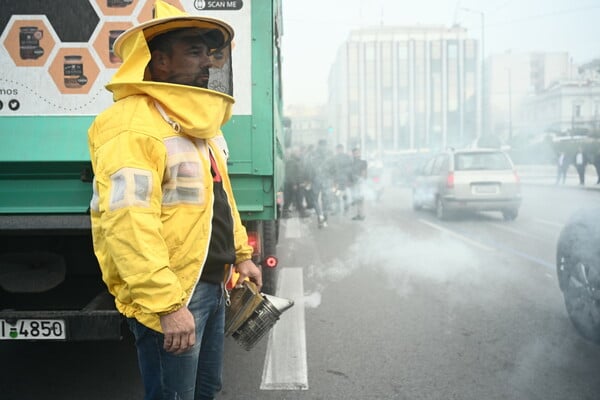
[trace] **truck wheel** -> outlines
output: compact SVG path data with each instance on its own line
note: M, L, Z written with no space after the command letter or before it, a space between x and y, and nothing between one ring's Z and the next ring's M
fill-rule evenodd
M268 256L276 256L277 252L276 250L277 240L277 222L273 220L268 220L262 222L263 238L263 259ZM278 273L278 267L272 268L264 266L261 266L262 270L263 285L262 292L271 295L275 295Z
M600 345L600 259L597 248L600 238L584 226L577 224L566 225L561 233L557 249L557 272L560 287L563 293L566 309L569 317L578 332L585 338Z

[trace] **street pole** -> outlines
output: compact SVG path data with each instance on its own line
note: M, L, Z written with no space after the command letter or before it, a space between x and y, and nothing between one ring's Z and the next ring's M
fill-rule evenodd
M479 14L481 19L481 62L480 83L481 87L480 92L481 99L480 100L480 110L481 115L480 120L480 136L484 136L485 132L485 123L486 119L485 104L485 67L484 63L485 51L485 14L483 11L469 8L462 7L461 10L473 13Z
M512 85L511 72L511 68L509 68L508 71L508 110L509 116L508 114L509 124L509 144L513 143L512 142Z
M481 19L481 75L481 94L482 98L481 101L482 105L481 114L481 133L483 137L485 135L486 119L487 115L486 111L485 92L486 85L485 78L485 24L485 16L484 12L480 11Z

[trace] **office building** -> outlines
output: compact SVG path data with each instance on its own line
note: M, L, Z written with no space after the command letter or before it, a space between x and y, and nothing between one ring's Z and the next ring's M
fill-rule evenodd
M413 26L409 27L382 27L356 30L351 32L347 40L340 48L329 75L329 121L335 141L344 144L347 148L358 145L371 154L375 153L380 155L387 151L414 151L468 145L478 136L480 116L479 86L481 65L477 41L468 37L466 29L456 26L448 28L441 26Z

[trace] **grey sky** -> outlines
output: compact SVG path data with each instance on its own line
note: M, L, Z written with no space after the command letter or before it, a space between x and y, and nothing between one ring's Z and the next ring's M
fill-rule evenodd
M283 49L283 67L285 106L302 104L317 105L327 102L327 76L337 50L352 29L383 24L387 26L408 25L450 25L455 21L467 28L471 37L479 40L481 36L481 14L462 10L466 8L483 12L485 17L485 54L500 53L510 50L514 52L537 51L568 51L575 63L585 63L594 58L600 58L600 0L419 0L410 2L398 0L283 0L284 26Z

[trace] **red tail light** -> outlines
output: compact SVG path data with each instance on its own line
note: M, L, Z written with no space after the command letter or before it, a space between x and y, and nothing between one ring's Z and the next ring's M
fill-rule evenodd
M261 249L260 242L260 237L257 232L253 231L249 231L248 233L247 231L248 239L248 243L253 249L253 256L261 255L260 254Z
M447 188L454 188L454 174L455 173L451 172L449 174L448 172L446 184Z
M515 169L514 173L514 177L517 184L521 183L520 182L520 177Z
M274 256L267 256L263 261L263 265L269 268L275 268L278 264L278 259Z

